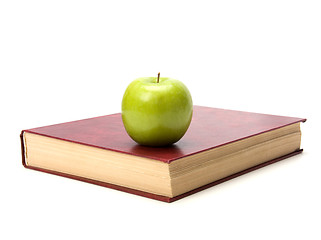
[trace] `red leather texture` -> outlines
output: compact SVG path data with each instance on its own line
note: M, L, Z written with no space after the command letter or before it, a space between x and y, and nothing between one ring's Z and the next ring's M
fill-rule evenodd
M177 159L213 148L236 141L291 124L299 122L303 122L307 119L254 113L214 108L198 106L194 106L193 118L190 126L184 137L180 141L169 147L147 147L136 144L127 134L123 126L120 113L65 123L25 130L27 132L38 134L68 141L134 155L153 159L169 163Z

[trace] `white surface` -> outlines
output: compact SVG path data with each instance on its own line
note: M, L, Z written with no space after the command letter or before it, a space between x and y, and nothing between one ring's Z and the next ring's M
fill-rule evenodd
M320 1L117 1L0 1L0 42L1 158L0 239L186 239L320 239L320 184L320 111L321 43L321 13ZM19 134L24 129L119 112L122 95L126 87L133 79L143 76L155 76L159 70L162 76L168 76L182 80L191 91L195 104L223 108L308 118L307 122L302 126L303 134L302 142L303 154L235 179L171 204L164 203L64 178L25 169L21 165Z

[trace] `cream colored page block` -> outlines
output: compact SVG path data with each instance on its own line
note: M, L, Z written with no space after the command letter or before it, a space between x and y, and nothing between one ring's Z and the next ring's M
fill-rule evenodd
M287 154L296 150L300 147L300 141L301 137L299 124L294 124L289 126L246 139L208 151L177 160L169 164L154 160L83 145L42 136L37 134L27 133L24 134L26 153L26 161L28 165L100 181L170 197L178 195L261 163Z
M259 144L264 143L269 141L289 134L296 133L300 133L300 123L297 123L274 130L254 136L219 147L193 155L187 157L182 159L179 159L171 163L170 164L170 169L171 177L175 177L178 174L183 171L188 171L197 167L207 161L215 159L219 159L221 157L247 148Z
M173 196L176 196L204 185L226 177L259 164L285 155L300 149L300 143L301 133L294 133L270 141L263 144L259 144L230 155L224 156L218 159L213 159L207 162L198 168L188 172L182 172L182 175L172 178L172 186Z
M26 132L24 136L26 149L26 161L28 165L78 176L123 186L144 191L166 196L171 196L171 189L169 175L168 164L158 161L115 152L111 151L65 141Z

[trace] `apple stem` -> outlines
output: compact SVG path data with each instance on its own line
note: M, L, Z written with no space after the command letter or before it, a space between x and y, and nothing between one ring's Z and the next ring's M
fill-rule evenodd
M157 79L157 83L159 83L160 73L159 71Z

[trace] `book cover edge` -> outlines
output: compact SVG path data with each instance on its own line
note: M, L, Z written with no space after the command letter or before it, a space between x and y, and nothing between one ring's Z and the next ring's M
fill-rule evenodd
M27 167L25 160L25 149L23 136L24 134L24 130L22 130L20 136L21 147L22 161L22 165L25 167Z

